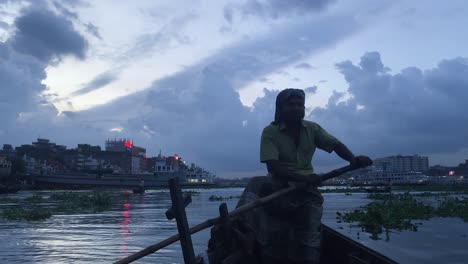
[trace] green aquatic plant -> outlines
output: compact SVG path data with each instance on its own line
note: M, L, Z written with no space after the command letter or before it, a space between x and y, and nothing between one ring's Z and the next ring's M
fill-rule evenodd
M58 202L56 209L57 211L62 212L90 211L97 212L103 211L108 209L112 206L113 202L112 196L108 192L94 191L91 193L67 192L59 193L54 193L49 198Z
M21 199L9 197L0 197L0 203L18 203L20 200Z
M11 207L11 208L4 209L2 213L2 217L7 220L20 220L35 221L44 220L50 218L53 214L47 209L39 207L26 208L22 207Z
M385 231L388 239L388 233L394 230L402 231L405 230L418 231L418 226L422 223L414 223L413 220L426 220L432 217L438 216L443 217L462 217L464 221L468 221L468 199L464 198L463 199L446 197L439 201L439 205L435 206L429 205L417 200L415 195L406 193L402 194L370 194L369 197L376 200L366 205L352 211L344 213L337 212L337 222L353 223L364 231L370 233L372 239L378 239L378 235Z
M222 201L234 199L238 199L241 197L239 196L232 196L226 197L211 195L209 198L210 201Z
M55 213L82 213L99 212L107 210L111 208L113 204L122 202L121 201L118 196L112 196L111 193L103 191L83 192L59 192L53 193L46 199L39 195L34 195L28 198L12 200L12 202L15 202L15 206L4 208L1 212L2 218L8 220L25 220L29 221L34 220L41 220L49 218Z
M75 192L67 191L69 192L55 192L50 195L49 199L55 200L58 201L66 201L75 200L81 196L79 193Z
M40 195L33 195L33 196L25 198L24 197L24 201L31 203L38 204L42 202L43 202L43 197Z
M436 211L437 216L444 217L458 217L462 218L465 222L468 222L468 198L464 197L460 199L458 198L448 198L442 201L438 207Z

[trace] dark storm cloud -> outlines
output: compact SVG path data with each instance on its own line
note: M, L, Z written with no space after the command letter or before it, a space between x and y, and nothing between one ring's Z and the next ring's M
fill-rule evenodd
M65 55L73 55L79 58L84 59L87 48L87 42L79 33L74 30L71 22L65 16L59 16L48 10L32 8L25 11L23 15L16 19L15 23L16 31L12 43L13 48L20 53L31 55L43 61L48 61L53 58L60 58Z
M379 53L374 52L363 55L358 66L348 61L337 64L337 68L344 76L349 85L348 91L352 97L347 100L341 101L343 94L335 93L330 99L326 108L315 109L311 114L311 118L322 123L346 142L362 152L367 152L376 156L399 154L412 154L416 153L433 154L448 152L454 152L468 147L468 143L465 139L468 132L468 115L466 115L466 101L468 97L468 60L464 58L456 58L442 61L435 68L424 71L415 67L409 67L396 74L391 74L381 61Z
M300 60L304 54L310 54L317 50L340 40L357 29L351 17L327 17L322 20L304 20L299 24L277 29L269 35L238 44L222 50L211 57L178 73L155 82L147 91L138 93L97 108L81 113L83 119L101 116L111 116L120 117L120 122L106 124L110 126L124 128L119 135L140 139L141 144L151 148L161 148L169 153L176 152L202 165L218 171L235 171L263 169L258 156L260 134L263 128L273 120L275 98L278 91L265 90L265 96L257 99L251 108L244 106L241 102L237 90L258 78L275 72ZM312 38L320 31L321 38ZM308 93L314 92L315 88L307 88ZM323 25L327 25L327 30L323 32Z
M32 5L15 20L14 26L16 30L5 43L0 43L0 116L3 125L0 130L3 140L9 140L14 144L27 142L40 134L45 135L50 133L52 127L60 123L56 119L58 111L53 105L47 103L45 99L54 95L41 95L47 88L41 83L46 77L45 70L52 60L59 59L67 54L83 58L85 53L85 41L72 27L70 22L65 18L54 14L38 2L32 2Z

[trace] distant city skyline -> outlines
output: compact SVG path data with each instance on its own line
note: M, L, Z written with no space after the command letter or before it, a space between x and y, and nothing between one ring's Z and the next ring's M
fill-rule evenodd
M389 159L401 159L399 166L405 166L404 164L413 162L413 159L417 160L417 167L428 167L420 164L420 162L429 166L435 166L443 164L437 162L430 159L426 156L415 153L411 154L406 153L395 153L387 156L377 157L373 157L374 161L378 162L379 167ZM76 149L80 147L80 145L88 145L92 147L99 147L103 152L104 150L111 151L118 151L113 147L107 148L106 145L109 142L124 142L128 141L139 149L143 149L145 155L148 150L145 146L138 146L130 139L126 138L122 138L106 139L104 145L99 144L93 145L85 142L77 143L76 146L66 146L47 138L40 138L40 137L35 140L45 140L52 144L56 144L58 146L63 146L67 149ZM4 143L0 142L0 145L3 146L3 151L6 146L11 146L13 150L17 147L20 147L24 145L30 145L35 142L21 144L17 146L8 143ZM166 152L160 149L159 151L154 150L147 156L151 156L155 157ZM457 164L451 164L452 167L462 164L466 163L468 160L468 156L466 159ZM175 155L179 156L179 153L165 153L169 156ZM1 151L0 154L1 157Z
M261 130L273 120L275 97L281 89L292 87L303 89L306 93L307 119L318 123L348 146L356 154L382 157L400 153L409 155L418 153L446 165L462 163L468 156L468 117L465 106L468 95L468 35L462 34L468 21L468 3L464 1L373 1L369 0L279 1L274 0L214 1L139 1L135 2L47 0L0 1L0 118L0 142L17 145L32 141L39 137L49 138L69 147L85 142L102 146L107 138L131 138L153 154L161 149L171 153L182 153L188 159L226 175L263 175L267 170L259 161L259 142ZM316 170L322 172L344 164L338 157L318 151L313 162Z

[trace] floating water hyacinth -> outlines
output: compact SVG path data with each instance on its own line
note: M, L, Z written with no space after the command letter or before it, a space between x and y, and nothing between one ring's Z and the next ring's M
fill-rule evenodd
M113 195L107 191L95 191L91 192L62 192L52 193L49 197L45 198L39 195L35 195L22 199L5 198L1 201L4 203L11 203L14 205L5 206L1 213L2 218L8 220L23 220L30 221L43 220L49 218L55 213L91 213L109 210L113 204L118 203L125 199L125 197Z
M239 196L232 196L226 197L211 195L209 198L210 201L222 201L234 199L238 199L241 197Z
M417 231L421 223L415 223L414 220L426 220L432 217L459 217L468 222L468 198L464 197L460 198L447 197L437 200L437 206L427 204L417 200L416 197L429 196L429 193L419 194L414 195L406 193L404 194L371 194L367 197L377 200L352 211L343 213L337 212L336 218L338 222L357 223L352 226L358 226L364 231L370 233L372 239L379 239L378 235L385 231L388 239L388 233L394 230L402 231L404 230Z

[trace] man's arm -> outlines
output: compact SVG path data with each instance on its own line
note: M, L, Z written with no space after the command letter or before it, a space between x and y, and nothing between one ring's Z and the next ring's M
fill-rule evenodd
M274 175L291 181L304 182L311 184L319 184L320 182L320 177L315 174L308 175L304 175L292 172L292 171L285 167L281 165L279 161L277 160L267 160L266 163L268 171Z
M354 154L341 142L337 144L333 150L339 157L351 163L349 164L360 168L366 167L372 165L372 161L369 157L365 156L354 156Z
M333 150L339 157L351 163L355 158L354 154L342 143L340 141L335 147Z

